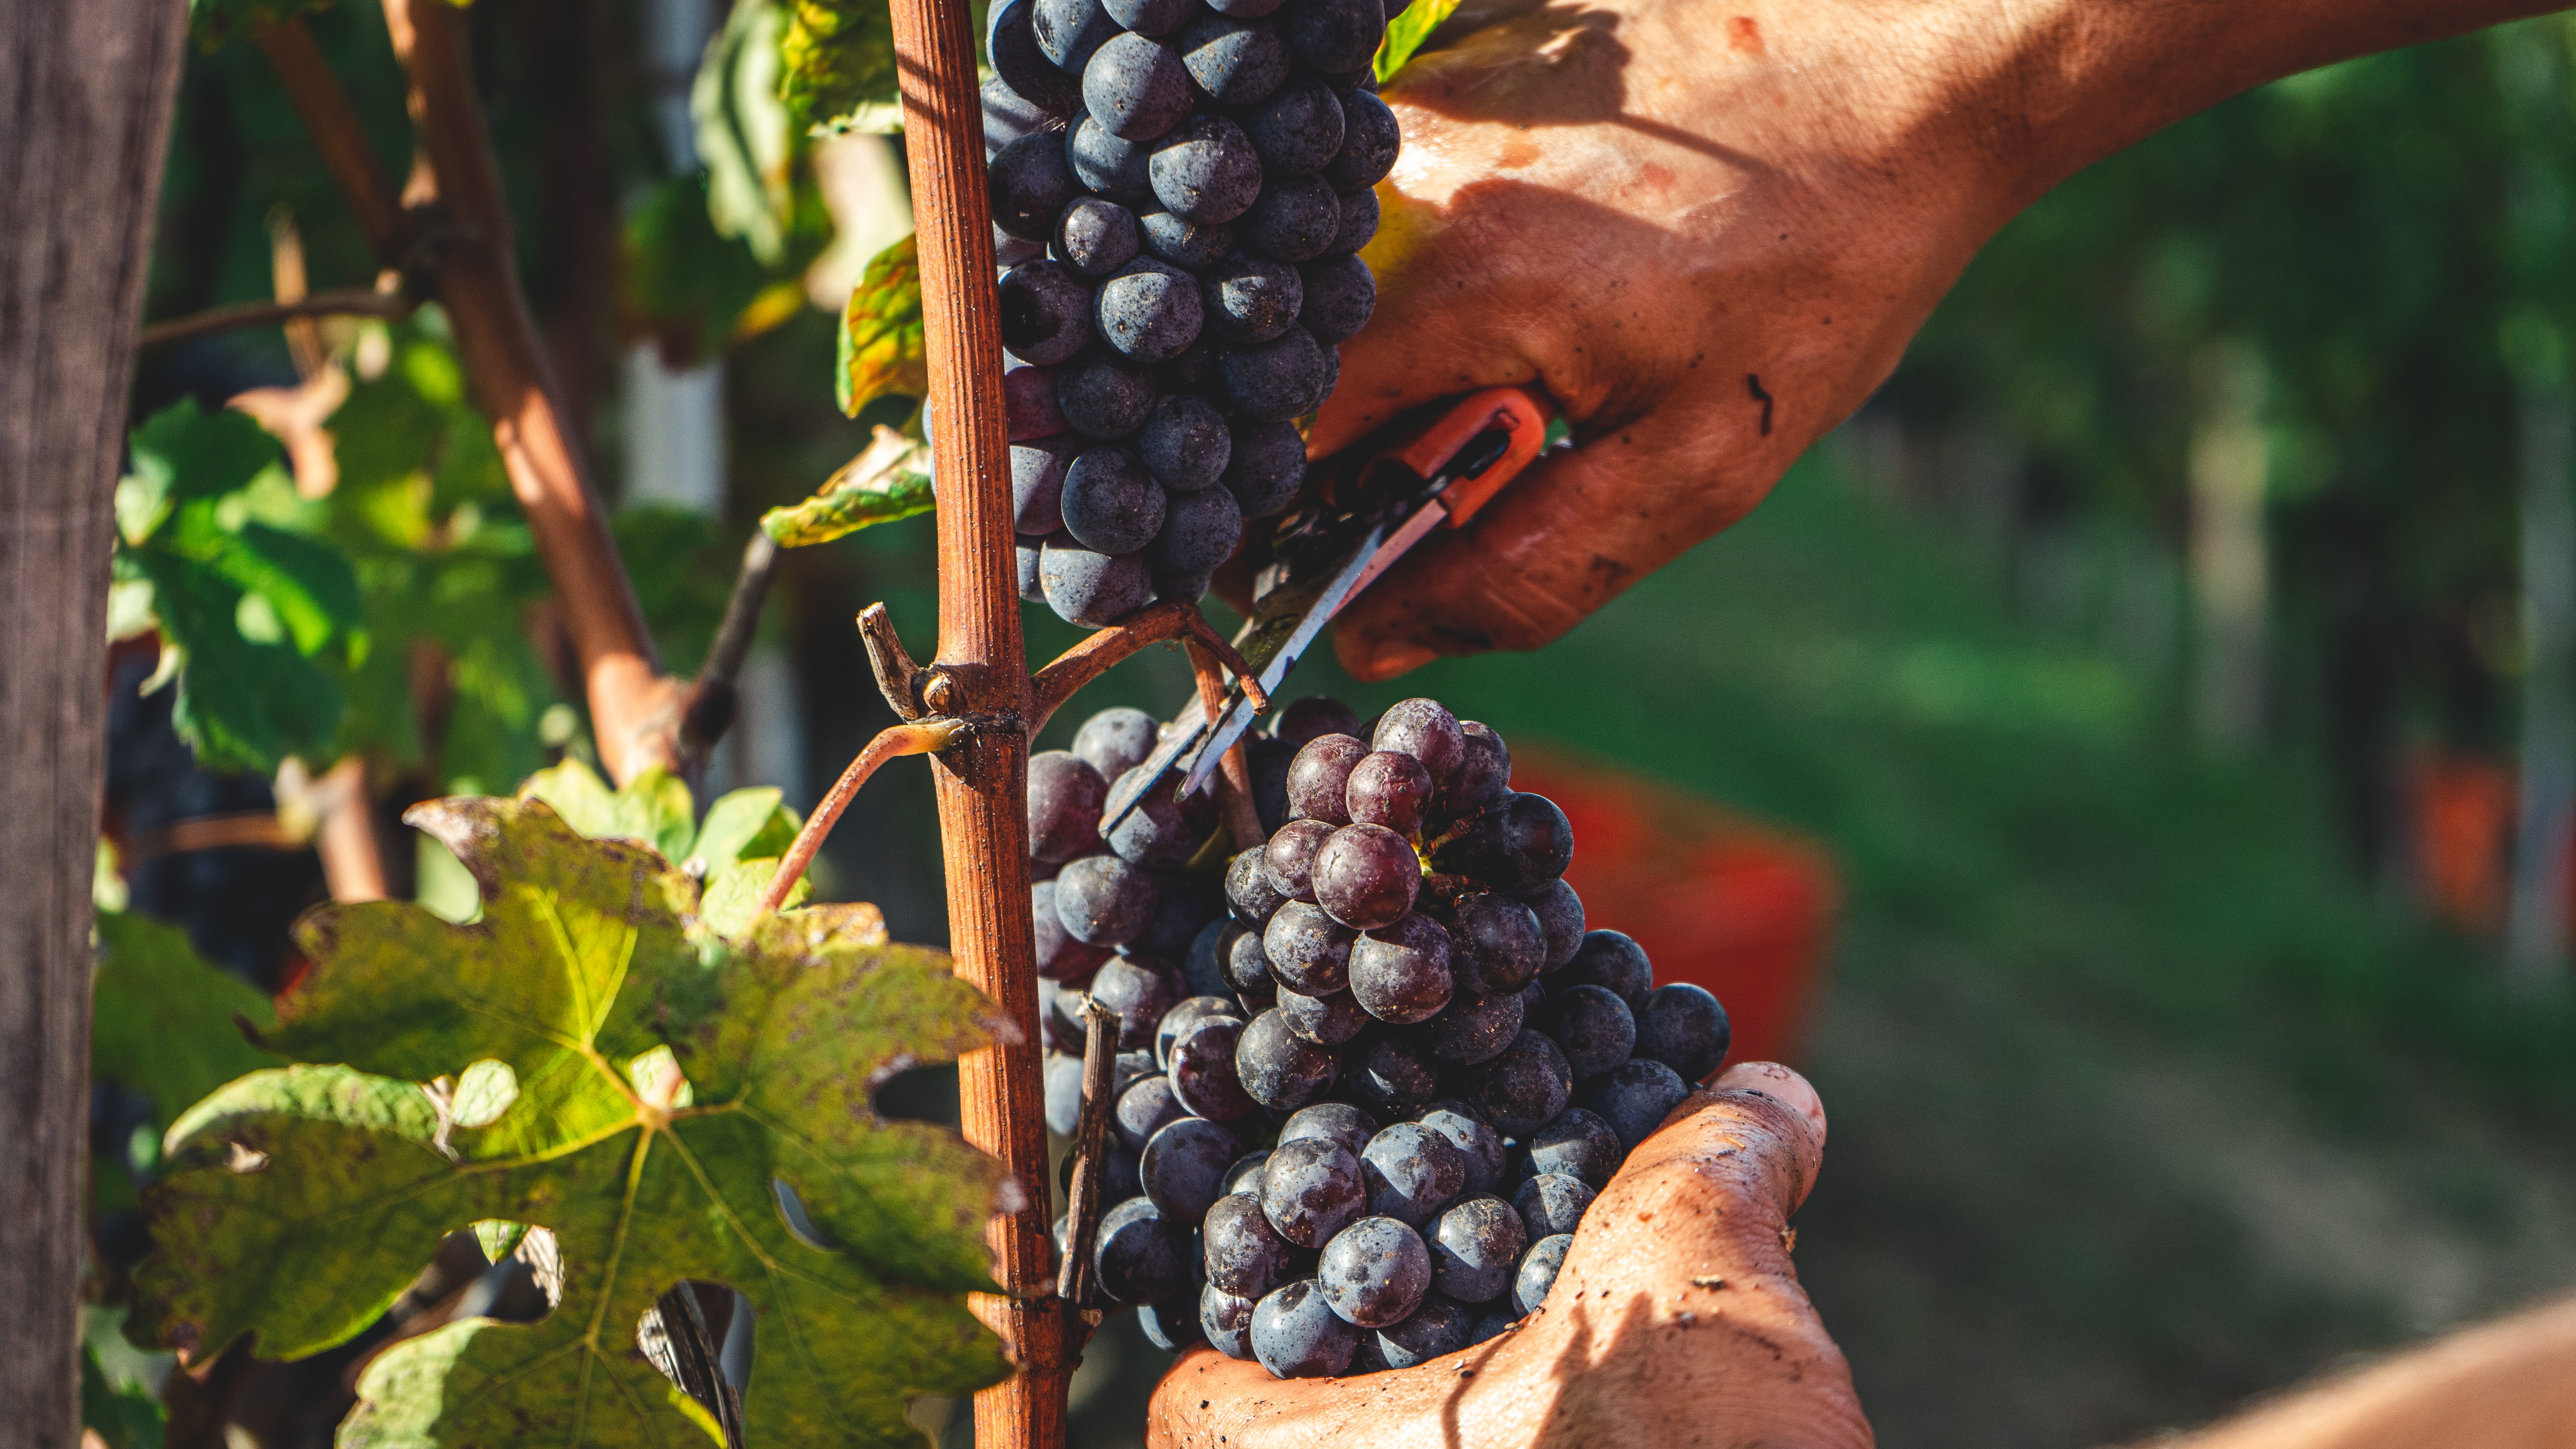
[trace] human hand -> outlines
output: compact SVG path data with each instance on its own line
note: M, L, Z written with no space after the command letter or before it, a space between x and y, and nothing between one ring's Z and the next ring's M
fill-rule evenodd
M1484 387L1533 384L1551 394L1575 426L1578 447L1519 478L1463 530L1430 538L1341 616L1336 647L1354 676L1383 679L1443 654L1542 646L1652 570L1745 515L1804 450L1866 400L1978 247L2013 214L2074 170L2250 85L2325 62L2549 7L2549 0L2285 0L2258 6L1937 0L1470 0L1467 10L1506 17L1414 62L1385 96L1403 123L1405 151L1379 192L1384 220L1365 256L1379 277L1379 306L1368 328L1343 346L1340 381L1309 442L1313 457L1329 456L1405 412Z
M1340 1379L1275 1381L1256 1362L1232 1360L1204 1345L1179 1359L1156 1390L1147 1421L1151 1449L1345 1449L1432 1449L1549 1444L1576 1435L1589 1442L1645 1446L1711 1441L1855 1449L1873 1442L1843 1361L1795 1279L1787 1221L1817 1178L1825 1134L1823 1107L1806 1080L1783 1066L1740 1064L1682 1104L1657 1134L1639 1146L1590 1209L1545 1304L1511 1333L1416 1367Z

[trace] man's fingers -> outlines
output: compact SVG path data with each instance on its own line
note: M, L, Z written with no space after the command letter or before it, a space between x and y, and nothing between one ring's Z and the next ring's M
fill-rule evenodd
M1642 577L1751 510L1792 459L1759 433L1760 408L1674 406L1646 419L1583 441L1572 453L1543 460L1510 483L1462 529L1438 531L1368 589L1336 623L1336 648L1345 667L1362 680L1386 679L1446 654L1536 648L1553 640Z

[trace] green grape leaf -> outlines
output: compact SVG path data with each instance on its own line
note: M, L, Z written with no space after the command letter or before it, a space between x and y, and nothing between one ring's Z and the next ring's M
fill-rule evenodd
M718 932L735 935L750 924L757 912L759 899L768 886L781 860L765 857L737 861L715 869L709 877L700 908L701 919ZM790 888L782 908L791 910L806 903L811 893L811 880L801 875Z
M734 7L722 32L708 44L691 92L690 104L697 153L706 169L706 209L718 235L742 240L763 267L776 267L784 260L792 214L794 169L799 134L779 97L780 41L788 16L774 0L746 0Z
M184 931L130 913L101 911L96 918L100 962L94 976L92 1071L152 1098L156 1125L164 1127L224 1083L278 1063L244 1037L243 1027L262 1032L275 1024L275 1009L266 994L198 957Z
M246 487L264 471L279 464L279 444L247 415L227 409L203 412L192 399L185 399L149 418L129 435L133 469L117 486L116 511L120 533L127 543L139 545L151 536L177 505L194 499L221 497Z
M165 1441L165 1418L160 1402L139 1384L112 1384L102 1368L96 1347L84 1342L81 1367L81 1425L109 1449L160 1449Z
M796 504L767 511L760 526L782 547L804 547L828 542L862 529L931 511L935 505L930 449L926 443L880 425L867 449L829 478L820 492Z
M908 234L872 259L845 307L839 337L835 372L836 398L846 416L856 417L868 404L887 394L923 397L928 389L923 310L915 235Z
M685 861L697 832L692 796L685 783L658 765L651 766L614 793L590 766L574 758L532 776L520 787L519 798L545 801L571 829L594 839L623 838L650 845L668 861Z
M743 859L782 856L797 834L800 821L783 804L783 792L773 787L750 787L729 792L711 804L684 859L701 863L709 877Z
M180 1119L166 1140L172 1169L144 1198L157 1250L137 1270L133 1335L206 1357L248 1332L265 1358L292 1359L351 1339L403 1291L446 1233L491 1222L547 1228L561 1269L555 1310L534 1326L467 1318L384 1350L366 1369L343 1445L678 1445L704 1430L636 1344L638 1320L680 1281L726 1282L748 1296L758 1317L745 1415L755 1443L918 1445L901 1411L910 1395L962 1395L1008 1374L998 1341L967 1312L962 1294L993 1289L983 1224L1019 1198L997 1164L944 1128L877 1117L869 1094L895 1071L976 1049L1014 1030L931 949L889 945L873 907L825 906L770 915L726 937L698 918L690 880L643 846L582 838L540 800L449 799L412 811L476 876L484 909L477 925L453 926L406 902L322 907L301 934L317 965L270 1041L304 1063L236 1080ZM486 1060L510 1066L520 1090L497 1122L471 1127L419 1083ZM782 1186L831 1247L818 1247L788 1227Z
M792 0L790 19L779 38L780 69L779 92L791 119L808 130L893 129L898 110L890 11L886 5L865 0Z
M1461 0L1415 0L1411 6L1388 23L1374 62L1374 74L1381 85L1389 82L1422 47L1436 29L1458 9Z
M333 674L286 643L244 637L241 625L247 591L217 567L170 550L146 547L121 556L153 585L155 613L166 640L184 653L173 722L206 768L272 771L287 755L324 755L333 739L343 711L343 694Z

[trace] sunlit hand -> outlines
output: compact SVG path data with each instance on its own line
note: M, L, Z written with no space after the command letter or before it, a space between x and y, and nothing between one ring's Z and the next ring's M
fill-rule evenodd
M1274 1380L1255 1362L1232 1360L1205 1346L1182 1356L1158 1388L1149 1411L1148 1442L1156 1449L1439 1449L1572 1443L1630 1446L1743 1443L1852 1449L1872 1443L1840 1352L1826 1335L1793 1272L1787 1221L1817 1178L1825 1135L1825 1114L1811 1086L1788 1068L1758 1062L1734 1067L1678 1108L1661 1131L1638 1148L1590 1209L1545 1305L1509 1334L1417 1367L1331 1380Z
M1803 450L1865 401L1977 248L2012 215L2070 172L2243 88L2323 62L2551 7L2545 0L2285 0L2254 6L2151 0L2108 6L2077 0L1558 0L1470 0L1468 11L1527 10L1416 59L1386 96L1404 126L1403 157L1379 191L1384 221L1365 257L1379 274L1380 304L1367 330L1343 345L1340 381L1309 444L1314 457L1334 453L1405 411L1487 386L1537 384L1569 414L1581 446L1517 481L1460 533L1436 536L1356 602L1337 630L1343 662L1360 678L1385 678L1444 653L1544 645L1638 579L1748 512Z

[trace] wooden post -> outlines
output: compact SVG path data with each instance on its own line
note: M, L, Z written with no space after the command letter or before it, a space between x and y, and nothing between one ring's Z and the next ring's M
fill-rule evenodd
M972 732L933 760L943 835L952 954L957 972L993 998L1020 1027L1022 1040L969 1055L960 1065L962 1125L967 1140L999 1156L1024 1190L1019 1210L996 1219L992 1231L1000 1280L1014 1296L978 1298L975 1311L1004 1338L1020 1372L975 1398L976 1441L984 1449L1052 1449L1065 1441L1065 1389L1071 1366L1062 1314L1051 1300L1047 1162L1027 868L1024 713L1028 690L1016 584L996 288L974 41L966 0L892 0L892 20L918 240L938 503L939 643L922 692L929 709L967 721Z
M189 7L174 0L99 0L0 6L0 216L0 472L0 614L10 622L0 668L0 855L12 864L10 888L0 894L0 1058L9 1075L0 1110L0 1300L0 1392L14 1444L65 1449L79 1444L79 1316L88 1099L91 885L102 805L105 746L105 602L113 544L112 493L120 468L149 241L186 33Z

